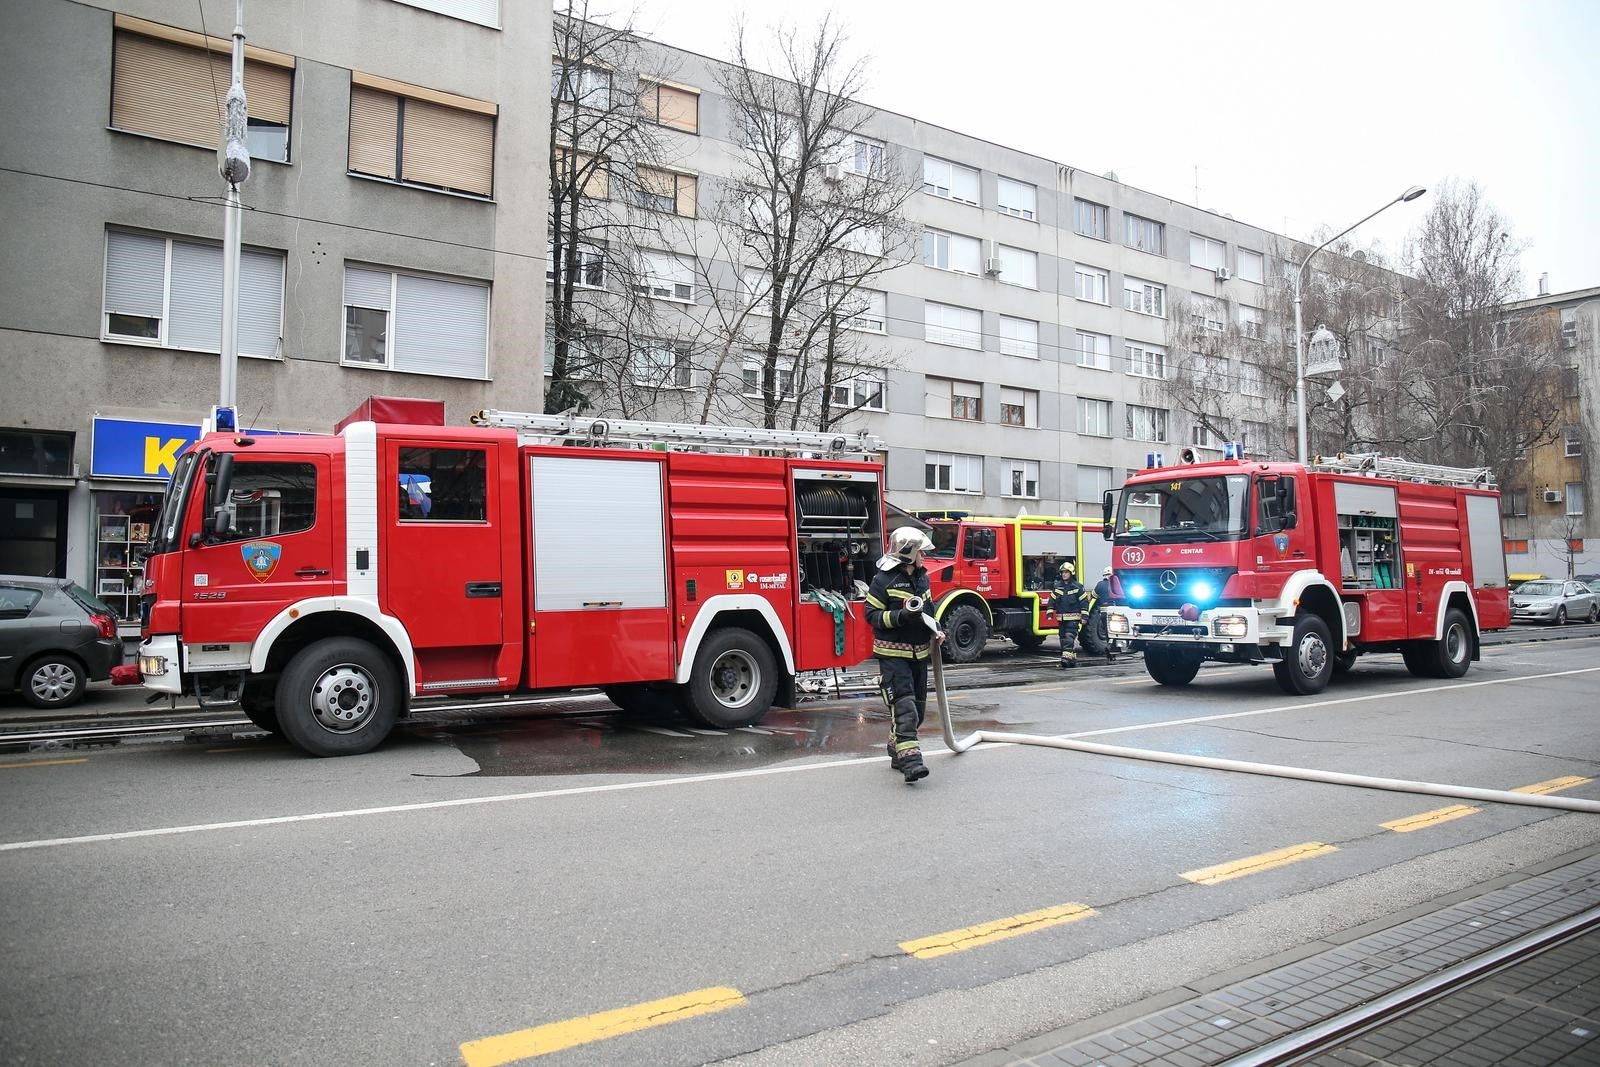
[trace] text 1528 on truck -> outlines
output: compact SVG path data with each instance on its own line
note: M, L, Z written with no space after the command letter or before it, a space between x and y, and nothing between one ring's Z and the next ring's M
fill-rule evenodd
M960 512L923 512L915 513L928 524L934 547L926 556L931 592L946 639L942 647L947 660L960 663L975 662L991 634L1003 634L1024 650L1036 649L1050 636L1057 635L1057 620L1049 605L1062 562L1073 562L1080 580L1091 590L1109 559L1100 519L1037 516L976 517Z
M474 427L446 427L441 402L372 398L328 435L254 437L209 432L179 459L172 478L144 586L144 636L138 659L144 685L163 694L193 693L204 707L240 704L253 721L318 756L359 753L378 745L417 697L598 686L626 711L671 705L708 726L728 728L756 723L774 703L792 703L797 672L852 665L870 656L871 635L859 595L884 544L880 464L843 457L878 453L877 440L863 436L481 412Z
M1280 686L1291 694L1314 694L1366 652L1399 652L1414 676L1459 678L1479 655L1479 633L1508 628L1510 617L1498 495L1485 471L1412 463L1371 454L1343 455L1305 465L1230 459L1143 470L1105 497L1104 516L1112 548L1117 606L1106 609L1109 636L1143 652L1148 673L1162 685L1186 685L1204 660L1271 663Z

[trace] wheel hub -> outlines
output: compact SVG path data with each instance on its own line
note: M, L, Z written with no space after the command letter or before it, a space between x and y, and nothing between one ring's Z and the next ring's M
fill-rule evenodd
M755 698L760 674L754 660L743 651L731 650L724 653L715 661L709 674L712 694L719 704L729 709L742 707Z
M33 674L30 680L31 691L41 700L52 702L60 701L70 696L76 685L76 681L73 671L66 665L59 663L48 663L40 666Z
M341 733L358 730L370 719L376 710L379 693L375 679L364 670L353 664L339 664L326 669L313 686L311 694L311 709L316 722L326 730Z
M1302 673L1309 677L1315 677L1321 674L1328 664L1328 647L1317 634L1307 634L1302 640L1297 651L1299 663Z

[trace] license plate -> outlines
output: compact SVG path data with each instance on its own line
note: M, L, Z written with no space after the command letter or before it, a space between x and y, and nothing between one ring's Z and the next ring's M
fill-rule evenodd
M1152 616L1150 622L1152 625L1163 626L1176 626L1184 623L1180 616L1173 616Z

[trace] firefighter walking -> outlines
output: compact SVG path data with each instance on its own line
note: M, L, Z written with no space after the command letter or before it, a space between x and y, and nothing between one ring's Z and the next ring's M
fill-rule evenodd
M1077 654L1077 637L1083 621L1083 615L1089 596L1083 585L1076 579L1074 563L1064 562L1060 567L1058 579L1052 591L1051 606L1057 617L1061 660L1058 668L1065 670L1076 666Z
M901 772L909 785L929 775L920 750L917 734L926 714L929 661L944 637L928 624L935 618L929 596L929 577L921 562L923 553L932 548L932 542L914 527L901 527L890 534L887 553L876 562L878 569L866 598L868 619L874 631L874 655L880 667L880 690L891 714L891 738L887 747L891 768Z
M1094 588L1089 602L1085 632L1092 634L1095 640L1099 644L1108 664L1115 662L1116 648L1109 638L1104 607L1108 605L1111 597L1111 577L1114 569L1108 565L1103 570L1099 581Z

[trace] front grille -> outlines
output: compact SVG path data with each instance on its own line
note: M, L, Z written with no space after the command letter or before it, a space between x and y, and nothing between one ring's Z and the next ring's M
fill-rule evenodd
M1123 593L1118 602L1140 609L1175 610L1185 603L1195 603L1208 607L1221 602L1221 594L1228 581L1238 570L1234 567L1185 567L1162 568L1146 566L1137 570L1120 570L1118 574ZM1192 590L1196 582L1206 582L1210 587L1210 597L1196 598ZM1170 572L1174 586L1171 591L1162 589L1161 578ZM1133 597L1130 588L1135 585L1143 585L1146 595L1138 600Z

